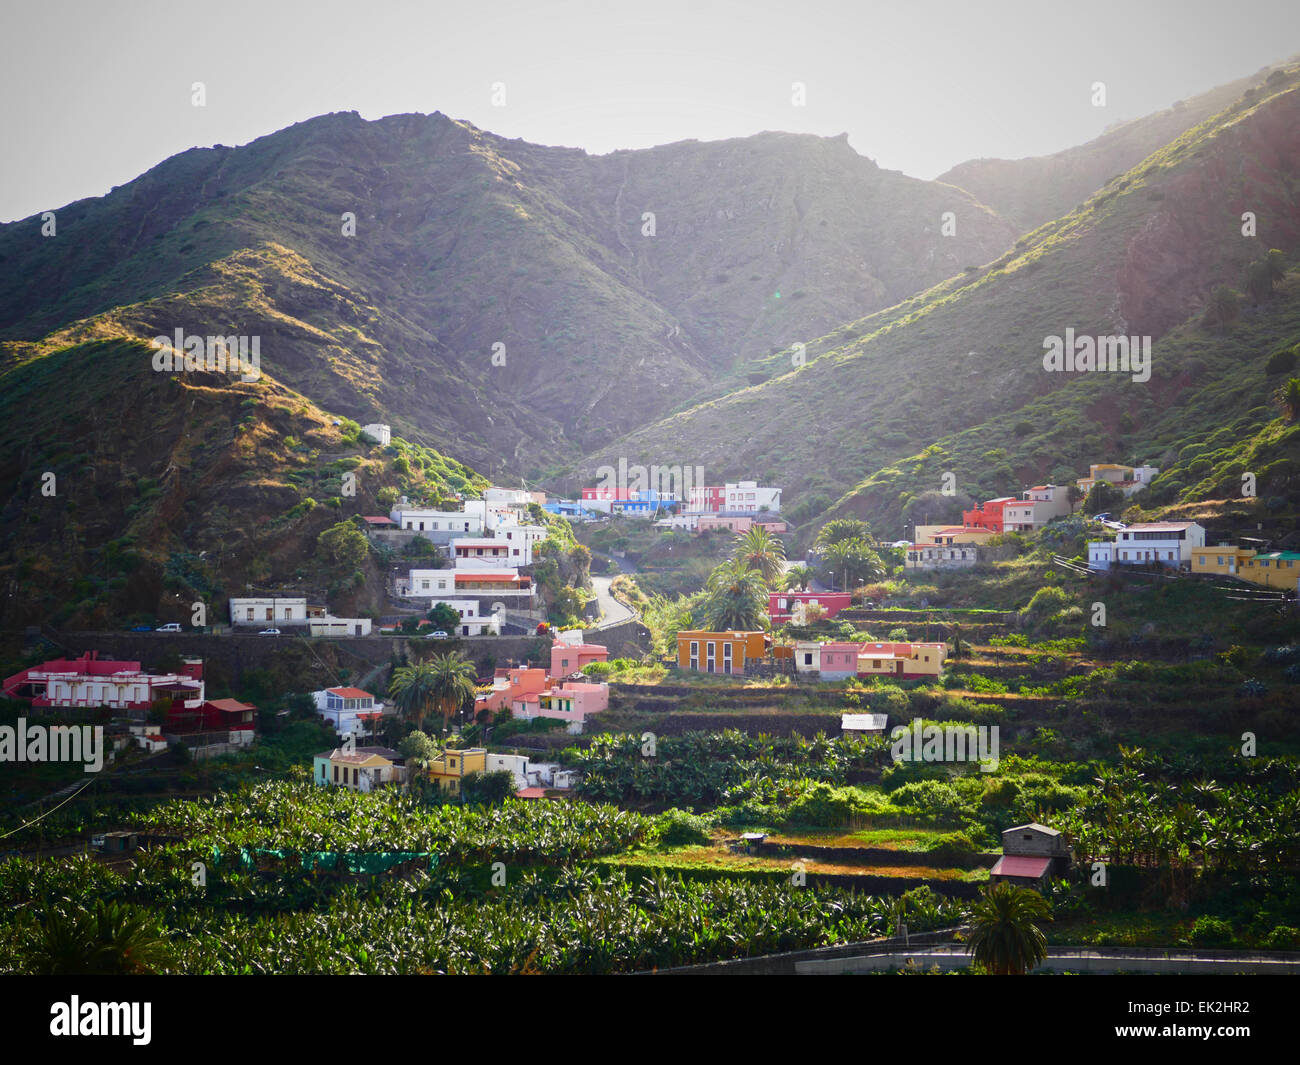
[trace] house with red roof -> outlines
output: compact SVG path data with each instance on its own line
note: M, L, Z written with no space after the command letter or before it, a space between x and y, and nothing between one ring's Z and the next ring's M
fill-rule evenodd
M339 736L351 735L361 737L372 735L382 716L382 706L371 693L356 687L342 686L320 690L312 693L319 714L333 725Z
M1003 853L990 871L990 882L1006 881L1023 887L1042 888L1052 878L1066 876L1073 856L1065 839L1059 831L1038 823L1029 823L1007 829L1002 833Z

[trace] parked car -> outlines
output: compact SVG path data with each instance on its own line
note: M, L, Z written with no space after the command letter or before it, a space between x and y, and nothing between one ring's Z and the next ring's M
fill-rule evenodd
M279 628L268 628L259 631L258 635L265 636L275 636L277 637L281 635Z
M153 631L153 626L146 624L141 624L130 627L127 631L136 632L146 632Z
M168 623L158 627L156 631L160 632L179 633L183 631L182 626L178 623Z
M426 635L425 638L432 639L448 639L449 636L447 632L443 630L436 630Z

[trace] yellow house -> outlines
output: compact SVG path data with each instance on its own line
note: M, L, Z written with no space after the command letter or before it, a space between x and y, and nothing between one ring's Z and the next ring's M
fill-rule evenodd
M762 659L765 655L768 637L763 631L747 631L717 632L700 630L680 631L677 636L678 647L677 664L680 669L702 672L742 675L746 672L746 662Z
M461 782L464 776L471 772L486 773L486 748L452 749L448 748L429 762L429 774L442 790L457 796L461 790Z
M1247 560L1238 575L1249 581L1268 587L1291 589L1295 589L1300 578L1300 552L1286 551L1259 554Z
M917 525L914 529L913 543L917 545L934 545L944 546L969 543L982 544L997 535L993 530L984 528L946 525Z
M947 654L947 643L865 643L858 648L856 674L860 677L893 677L899 679L921 679L937 677L941 673Z
M1230 545L1221 545L1191 549L1191 574L1200 574L1234 576L1243 576L1242 570L1257 553L1252 549L1246 549Z

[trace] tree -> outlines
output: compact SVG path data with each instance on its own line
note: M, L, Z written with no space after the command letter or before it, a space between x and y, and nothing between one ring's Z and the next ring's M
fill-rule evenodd
M100 899L91 910L78 905L52 907L37 928L28 961L28 971L36 975L108 975L153 974L164 970L170 958L170 944L151 912Z
M842 583L842 591L848 591L851 586L881 579L884 575L884 565L875 551L866 541L855 538L835 542L820 550L820 557L825 567L829 583L833 588L838 577Z
M752 569L742 560L737 558L723 562L712 571L706 585L706 594L699 609L700 621L708 631L753 630L760 628L765 611L767 588L760 573Z
M397 667L394 671L390 683L389 692L403 717L416 725L433 709L435 698L433 691L433 667L429 662Z
M464 805L500 805L516 793L515 777L508 769L482 773L474 772L466 774L461 785L461 800Z
M460 622L460 614L446 602L438 602L433 607L426 616L436 630L452 632Z
M435 758L438 752L436 744L427 734L416 729L402 739L398 745L397 749L408 761L426 765Z
M1085 494L1076 482L1068 485L1066 497L1070 507L1071 514L1073 514L1077 508L1078 504L1084 500Z
M1046 936L1033 921L1050 918L1050 909L1047 902L1038 892L1002 881L986 887L972 909L971 923L972 929L967 948L974 961L993 975L1022 975L1042 962L1047 953Z
M806 565L800 564L791 567L786 571L785 586L787 590L791 590L797 585L800 591L806 591L808 584L814 579L814 571Z
M1084 502L1083 509L1085 514L1090 515L1101 513L1111 513L1123 505L1125 499L1122 490L1103 480L1098 480L1090 489Z
M857 519L845 518L837 518L829 521L820 529L814 544L814 548L826 548L833 544L848 540L858 539L869 542L872 538L869 523Z
M734 557L761 575L768 588L774 587L784 570L785 554L784 544L766 529L754 525L744 534L736 539Z
M458 651L433 658L431 663L433 674L432 687L435 704L441 709L443 717L443 734L447 732L448 722L452 712L458 713L465 702L473 700L475 693L475 666Z
M1240 294L1226 285L1219 285L1211 293L1204 316L1204 323L1223 332L1238 318L1240 311Z
M357 569L366 559L369 553L369 541L363 532L350 520L345 520L334 525L322 532L317 539L317 552L323 558L341 569L349 571Z
M1245 282L1245 290L1251 297L1252 305L1257 306L1261 300L1272 294L1274 284L1273 273L1266 258L1250 264L1246 269Z
M1276 391L1274 398L1283 411L1288 421L1295 421L1300 418L1300 378L1291 378Z

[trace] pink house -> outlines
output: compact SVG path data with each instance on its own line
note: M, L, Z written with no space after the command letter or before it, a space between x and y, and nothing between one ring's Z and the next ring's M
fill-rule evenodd
M787 623L803 612L807 606L815 604L823 608L823 618L827 620L834 618L840 611L851 605L851 594L846 592L774 592L769 594L768 613L774 625Z
M537 695L545 689L547 684L547 672L540 668L496 669L492 688L488 691L479 693L475 700L475 713L485 710L493 712L512 707L515 700L520 699L529 694Z
M605 646L585 643L568 644L558 641L551 647L550 676L557 678L564 678L582 670L585 666L593 662L602 662L608 660L608 651Z
M820 672L822 680L843 679L857 674L858 660L861 644L854 642L828 642L821 644L820 655Z
M512 701L512 716L528 720L538 717L562 720L568 723L568 733L573 734L582 733L587 716L607 709L609 696L608 686L601 683L566 681L559 685L537 692L524 694Z

